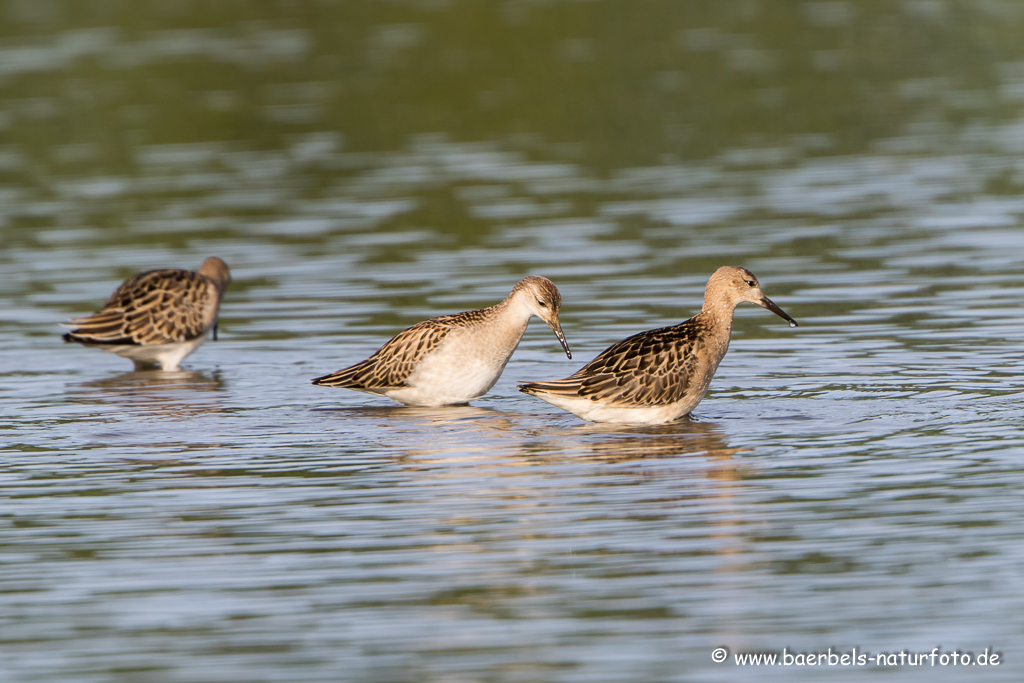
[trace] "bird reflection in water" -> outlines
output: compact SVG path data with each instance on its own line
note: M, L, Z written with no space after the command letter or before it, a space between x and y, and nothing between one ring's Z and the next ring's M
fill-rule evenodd
M706 474L713 478L732 479L740 478L741 472L732 456L750 449L730 447L722 429L715 423L689 419L668 425L631 427L607 424L575 425L551 436L542 443L531 443L528 450L531 455L557 456L611 463L621 463L692 456L701 456L717 465Z
M587 430L589 438L579 447L591 457L617 461L672 457L687 455L704 455L714 458L728 458L743 449L729 447L719 427L713 423L692 421L663 426L642 428L610 429L602 425L597 429ZM607 438L595 440L605 434L601 432L607 432Z
M374 441L374 449L402 460L413 459L429 462L451 462L480 459L481 455L507 451L509 438L517 432L517 415L486 407L464 405L446 407L348 406L312 409L328 418L321 432L362 433Z
M313 412L333 415L335 420L339 417L378 419L386 419L405 422L411 420L419 424L449 424L507 416L507 413L494 409L465 404L467 405L435 407L418 407L394 405L361 405L322 407L312 408Z
M175 419L184 419L218 410L224 383L220 372L180 371L151 371L129 372L82 383L68 389L67 400L89 405L118 407L144 416L157 416Z
M566 427L538 426L526 415L484 407L467 405L441 408L416 408L392 406L355 406L312 409L330 419L328 430L372 433L377 445L403 460L411 460L421 464L472 462L479 465L524 467L566 459L613 463L694 456L703 457L715 464L706 476L728 480L741 477L734 455L748 449L730 447L722 428L712 422L688 420L661 426L629 426L605 424L574 425Z

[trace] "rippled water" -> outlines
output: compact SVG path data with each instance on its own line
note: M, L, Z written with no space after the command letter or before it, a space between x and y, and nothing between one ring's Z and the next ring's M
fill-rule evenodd
M738 669L711 661L712 650L998 651L1005 664L984 670L901 667L907 680L1019 680L1022 669L1013 634L1024 628L1022 551L1024 274L1024 14L1013 2L741 2L688 13L667 0L249 3L246 7L5 0L0 10L0 396L4 400L0 590L0 681L686 681L876 679L878 667ZM747 265L800 328L753 307L739 308L730 352L691 420L657 429L590 425L515 390L516 381L566 376L616 339L696 313L708 275L721 264ZM362 359L402 327L432 316L492 304L528 273L550 276L563 292L562 324L575 357L568 362L550 331L535 321L495 389L470 407L410 410L370 396L309 385L308 379ZM205 344L178 373L132 372L124 359L61 343L56 322L94 310L123 278L148 267L196 266L213 253L230 263L235 278L223 306L219 341Z

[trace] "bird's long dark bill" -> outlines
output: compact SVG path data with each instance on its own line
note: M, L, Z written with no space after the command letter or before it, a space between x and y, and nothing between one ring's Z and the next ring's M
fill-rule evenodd
M561 344L568 358L572 359L571 353L561 328L558 322L549 323L550 327Z
M774 313L780 317L788 321L792 327L797 327L797 322L786 313L777 305L772 301L766 297L762 297L759 305Z

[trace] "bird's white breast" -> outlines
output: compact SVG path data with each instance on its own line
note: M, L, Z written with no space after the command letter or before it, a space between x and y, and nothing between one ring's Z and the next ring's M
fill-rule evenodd
M495 385L526 329L525 324L514 328L495 326L453 329L441 345L423 358L406 381L407 386L387 392L388 397L407 405L434 406L465 403L483 395Z

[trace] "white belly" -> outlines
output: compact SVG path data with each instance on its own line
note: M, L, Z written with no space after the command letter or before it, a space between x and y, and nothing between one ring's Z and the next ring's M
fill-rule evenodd
M575 398L551 394L537 393L537 397L551 404L570 412L587 421L626 424L662 424L675 421L690 413L703 396L703 393L697 396L688 397L681 401L671 404L656 406L629 406L604 404L585 398Z
M89 345L131 360L135 363L136 370L154 366L158 366L165 371L177 371L180 362L199 347L208 338L205 334L192 340L178 343L147 345L121 345L105 344Z
M385 392L388 397L404 404L416 406L435 406L463 404L482 396L495 385L523 334L514 339L491 339L485 334L455 333L432 353L423 358L417 368L406 381L407 386Z

